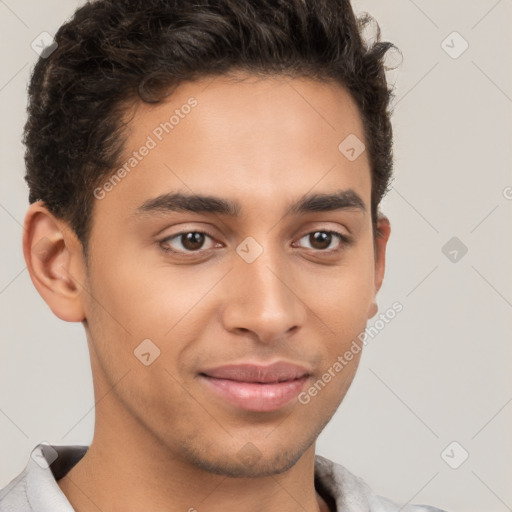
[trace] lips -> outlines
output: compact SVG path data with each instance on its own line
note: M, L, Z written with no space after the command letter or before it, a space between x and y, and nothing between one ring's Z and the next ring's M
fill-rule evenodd
M298 379L303 377L309 374L308 370L304 367L297 365L282 362L278 362L267 366L260 366L252 364L228 365L207 370L201 373L214 378L231 380L241 382L264 383L275 383Z
M223 366L204 370L199 374L202 380L212 392L225 401L239 408L251 411L272 411L282 408L290 402L298 395L310 377L310 372L304 366L283 362L277 362L270 365L240 364Z

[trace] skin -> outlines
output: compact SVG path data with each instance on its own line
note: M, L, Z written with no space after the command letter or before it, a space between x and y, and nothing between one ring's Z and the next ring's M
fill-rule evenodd
M377 311L375 299L384 277L385 251L391 229L387 217L378 218L379 237L374 238L370 213L371 179L367 152L350 162L337 148L350 133L365 141L358 108L347 91L338 84L277 76L257 79L249 75L238 81L226 76L182 84L165 102L155 105L137 103L127 110L129 133L125 148L127 158L145 142L152 131L192 96L199 102L103 199L95 199L88 266L84 260L81 245L68 225L48 212L41 201L30 206L25 219L24 254L33 283L54 314L66 321L84 323L89 348L96 401L94 438L85 456L58 484L77 511L211 511L328 511L328 505L313 486L315 441L342 401L355 375L361 352L306 406L295 400L275 412L243 411L213 394L197 375L204 368L242 362L267 364L278 359L307 366L312 374L308 388L343 354ZM240 218L211 213L163 212L136 216L135 211L142 203L163 193L180 191L206 194L239 201ZM367 210L351 209L286 216L286 205L307 193L330 193L350 189L358 193ZM235 248L249 235L263 247L263 253L250 264L238 255ZM160 356L146 367L133 352L148 337L160 349ZM346 247L337 237L322 246L308 234L332 229L354 238ZM208 231L202 246L194 252L181 237L170 237L183 231ZM340 252L328 255L327 250L341 247ZM164 252L170 246L181 253ZM44 258L37 251L44 244Z

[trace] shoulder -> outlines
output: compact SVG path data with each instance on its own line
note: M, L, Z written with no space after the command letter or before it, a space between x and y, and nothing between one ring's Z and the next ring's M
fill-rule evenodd
M69 502L58 486L57 479L68 471L83 455L88 447L79 445L65 446L51 445L45 442L37 445L31 452L24 470L0 491L0 512L58 512L72 512L73 510Z
M3 488L0 491L0 512L31 512L31 508L27 496L27 489L26 470L25 470L17 476Z
M375 494L365 481L352 473L342 465L334 462L322 456L315 455L315 478L319 480L322 486L333 498L337 506L337 510L341 510L351 512L447 512L433 506L424 505L400 504L389 499Z

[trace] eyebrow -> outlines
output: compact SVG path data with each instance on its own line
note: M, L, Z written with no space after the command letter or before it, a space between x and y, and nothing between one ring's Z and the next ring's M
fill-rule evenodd
M177 192L163 194L147 200L135 210L135 216L141 216L148 213L159 213L172 211L179 212L218 214L233 217L239 217L243 208L238 201L209 195L192 194ZM322 193L306 194L296 201L288 205L287 215L297 215L315 212L322 212L342 210L352 210L366 212L365 203L352 188L331 193Z

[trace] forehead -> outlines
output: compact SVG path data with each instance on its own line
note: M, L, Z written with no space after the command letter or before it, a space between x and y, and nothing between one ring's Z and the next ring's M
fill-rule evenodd
M369 203L371 184L369 161L365 150L355 159L347 158L345 146L359 144L357 151L364 146L364 129L357 105L346 89L334 82L325 83L303 78L238 76L206 78L181 84L165 101L155 105L137 103L126 113L127 137L122 160L122 177L109 190L100 208L105 208L107 203L133 212L141 203L159 195L176 191L238 198L243 208L253 209L263 205L263 199L271 206L278 200L289 201L310 192L324 193L330 190L353 189L360 195L365 203Z

